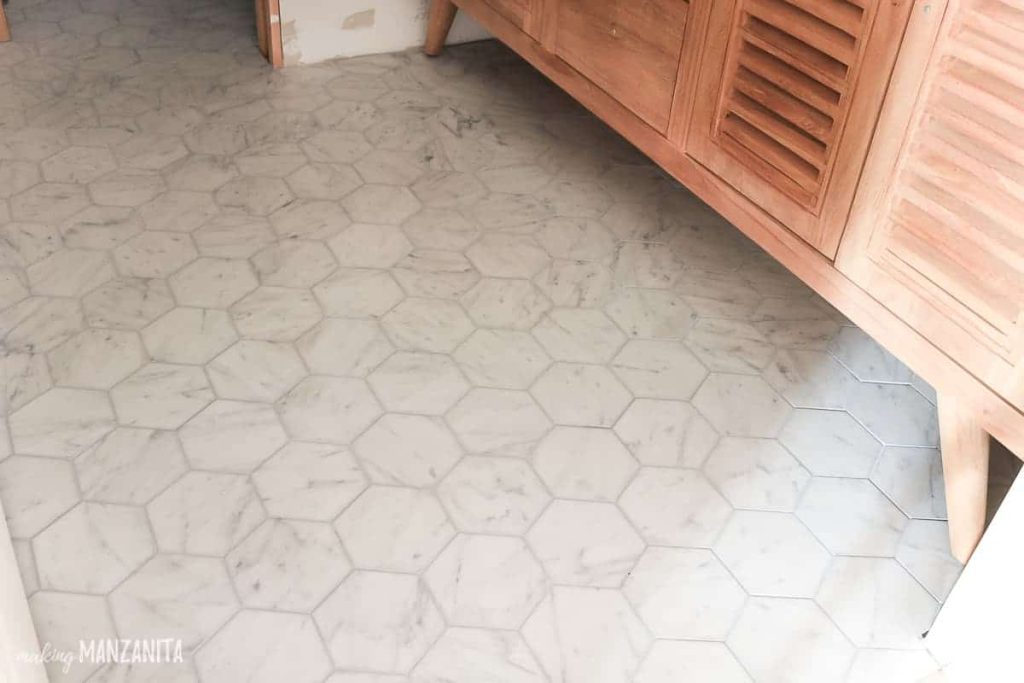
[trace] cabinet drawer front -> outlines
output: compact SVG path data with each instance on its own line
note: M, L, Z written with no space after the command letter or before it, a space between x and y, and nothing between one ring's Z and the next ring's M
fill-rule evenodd
M913 21L879 129L880 149L870 160L837 266L974 374L1020 408L1024 409L1024 40L1024 4L985 0L963 0L949 4L942 24L941 6L931 3L933 17ZM909 93L902 83L922 83L916 99Z
M689 5L685 0L547 0L555 4L552 51L661 133L667 131Z
M906 20L906 0L726 0L714 3L687 151L829 257L834 256L852 198L856 182Z
M486 4L490 6L497 12L516 26L522 30L526 30L530 29L531 0L486 0Z

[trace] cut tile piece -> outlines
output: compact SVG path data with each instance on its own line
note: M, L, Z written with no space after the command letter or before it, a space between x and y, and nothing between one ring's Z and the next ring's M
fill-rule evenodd
M548 369L534 385L532 392L541 405L558 425L608 427L614 424L631 400L630 394L617 378L604 366L563 363L556 363Z
M242 679L256 683L271 683L285 679L297 683L320 683L333 667L312 619L306 615L248 610L239 613L197 651L195 658L196 666L204 681L211 683L229 683Z
M721 643L677 641L656 641L639 669L635 678L635 683L678 683L682 681L713 681L717 683L752 683L752 680L725 645Z
M556 500L546 510L527 535L527 539L553 581L562 584L605 587L618 587L629 573L644 548L643 542L613 504Z
M49 645L51 653L73 653L67 663L58 658L45 663L47 680L57 683L79 683L86 680L101 664L86 659L81 660L77 657L81 641L93 641L102 642L116 638L116 632L104 600L101 596L78 595L67 593L39 591L29 599L28 604L39 641Z
M223 559L161 554L156 556L120 585L110 595L109 601L119 635L128 638L166 638L181 639L183 649L190 650L208 638L238 610L238 601L224 567Z
M855 327L843 327L830 345L829 351L856 375L862 382L909 383L912 377L911 371L896 358L861 330Z
M658 638L720 640L726 637L746 599L746 594L714 555L708 550L650 547L644 553L623 586L623 592L652 633Z
M523 457L531 453L536 443L551 428L551 423L527 392L480 388L471 390L447 415L448 422L463 444L472 452L483 454L517 456Z
M720 441L702 468L710 480L736 508L789 512L795 508L801 493L812 477L776 440L727 437Z
M727 641L728 646L751 675L760 683L842 683L856 650L819 607L809 600L759 597L749 600Z
M153 360L170 363L193 364L204 364L232 344L238 337L231 324L230 317L225 311L209 309L185 308L175 308L142 330L141 335L147 350Z
M116 503L143 505L187 471L188 467L177 437L173 432L124 427L116 429L74 461L84 497L89 500Z
M283 395L306 375L306 370L293 346L289 344L250 340L240 340L208 363L207 371L214 389L219 397L229 399L274 402Z
M924 448L906 448L890 447L884 449L875 464L871 477L876 486L910 518L925 519L946 519L946 505L941 456L939 450Z
M693 470L679 470L643 467L618 501L622 509L650 544L698 547L710 547L732 512L732 508L708 482L701 472Z
M550 678L571 683L630 683L651 643L651 635L632 610L620 591L611 589L568 587L553 588L552 598L543 602L524 626L523 633Z
M469 389L469 385L452 360L447 356L414 352L399 352L392 355L370 375L368 381L386 408L391 411L417 413L428 415L441 415L454 405Z
M612 362L611 367L636 397L686 400L692 397L709 372L681 342L665 340L647 340L635 339L625 345Z
M910 385L860 383L855 386L849 397L848 411L884 444L892 446L923 447L934 448L938 446L938 426L936 408Z
M265 609L307 612L315 608L344 578L352 569L334 530L326 523L273 519L268 519L225 557L228 569L244 606Z
M284 444L287 438L272 407L264 404L222 400L214 401L179 430L179 434L184 451L191 465L196 469L245 473L250 472Z
M334 524L355 565L362 569L407 572L418 572L426 568L454 535L455 531L433 493L409 488L371 486L341 514Z
M293 437L309 441L337 443L350 443L371 424L383 411L364 380L321 376L309 376L282 398L278 406L281 418L287 430Z
M510 632L452 627L446 631L416 667L413 672L414 680L424 683L447 683L451 681L489 681L493 683L540 683L547 679L520 635ZM385 681L367 680L362 683L389 683ZM330 683L347 683L344 679Z
M191 471L148 504L147 509L160 551L207 555L223 555L260 524L266 515L255 491L245 476Z
M813 475L831 477L867 477L881 449L881 444L846 412L797 409L779 435L779 440Z
M176 429L213 400L214 396L207 382L206 376L200 368L190 366L159 363L149 363L111 390L110 395L120 423L124 425L162 429Z
M964 567L952 556L949 546L949 536L947 524L937 520L910 520L905 530L895 558L929 591L936 600L944 602Z
M153 555L156 549L143 509L134 507L82 502L33 539L33 547L42 588L70 592L104 594L112 589Z
M675 466L695 468L700 467L719 439L717 432L690 404L679 401L636 399L615 424L615 431L640 462L645 465L674 467Z
M781 349L763 373L766 380L794 407L841 410L846 407L848 394L857 382L847 369L826 353L819 351Z
M54 388L36 398L9 416L10 435L15 451L20 454L71 458L79 454L115 428L115 419L105 394L98 391L80 389Z
M859 649L845 683L903 683L907 681L933 681L937 683L944 680L937 664L927 652L922 650L898 650ZM934 679L929 676L936 674L940 676Z
M0 496L3 502L6 521L12 538L31 538L79 501L79 494L71 463L51 458L28 457L15 455L0 461Z
M407 673L445 630L443 619L426 590L415 576L363 571L358 571L351 574L313 613L336 666L366 671Z
M395 349L376 321L328 318L302 336L295 344L312 373L342 376L364 377L386 359Z
M606 429L571 427L557 427L540 442L534 452L534 466L540 476L555 495L565 498L614 502L639 466L613 432Z
M830 554L793 515L766 512L736 511L713 546L716 553L750 594L784 597L813 597L831 558Z
M367 487L366 478L353 456L343 447L327 444L291 442L262 464L251 476L269 514L276 517L321 521L332 520Z
M354 444L354 448L372 480L377 483L402 485L416 487L427 487L437 482L452 468L462 455L461 447L444 422L438 418L414 415L386 414L370 427Z
M526 531L548 503L549 496L529 465L521 460L498 457L466 456L438 486L438 495L458 529L465 532L488 533L521 534Z
M693 399L693 403L723 435L773 438L777 435L793 409L761 378L713 373L708 377Z
M818 593L817 601L857 646L902 649L919 649L924 647L923 635L929 629L938 610L938 604L896 561L888 558L869 558L839 557L834 559Z
M518 331L478 329L455 350L453 357L470 380L476 385L496 388L527 389L550 363L550 359L534 338L527 333Z
M459 535L438 557L424 574L424 579L451 625L501 629L517 629L543 598L547 584L543 571L521 538L495 536Z
M903 530L908 519L868 481L859 479L814 478L808 487L795 513L829 549L835 554L891 556L895 554Z

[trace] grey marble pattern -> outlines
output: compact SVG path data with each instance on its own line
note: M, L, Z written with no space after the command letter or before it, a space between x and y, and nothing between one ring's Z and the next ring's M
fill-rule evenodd
M413 51L271 71L256 53L250 3L234 0L153 3L141 0L17 0L7 5L15 40L0 47L0 492L40 637L60 647L84 637L181 637L188 661L177 667L99 666L51 667L52 680L95 683L214 683L239 680L326 683L815 683L918 680L936 669L919 638L961 570L948 551L933 390L727 223L507 50L492 42L456 47L434 60Z

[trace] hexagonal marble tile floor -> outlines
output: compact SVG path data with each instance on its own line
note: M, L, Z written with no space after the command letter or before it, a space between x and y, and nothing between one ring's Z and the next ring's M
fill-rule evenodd
M591 683L913 681L933 671L920 639L960 570L947 553L934 399L926 385L737 232L510 53L492 42L460 47L433 61L411 52L270 72L254 52L245 9L205 0L178 5L137 0L21 0L9 8L16 42L0 47L0 325L6 386L0 489L40 637L61 647L85 637L180 637L189 657L180 667L79 666L51 672L55 681L194 681Z

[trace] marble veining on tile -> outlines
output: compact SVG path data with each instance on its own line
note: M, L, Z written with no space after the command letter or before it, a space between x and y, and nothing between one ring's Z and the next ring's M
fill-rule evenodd
M79 638L181 638L186 661L176 666L100 665L49 666L54 683L216 683L233 681L317 683L904 683L938 673L920 638L961 571L948 548L933 390L716 214L518 58L494 41L454 47L435 60L412 51L271 71L256 52L251 4L240 0L15 0L7 5L14 41L0 45L0 494L41 640L74 648Z

